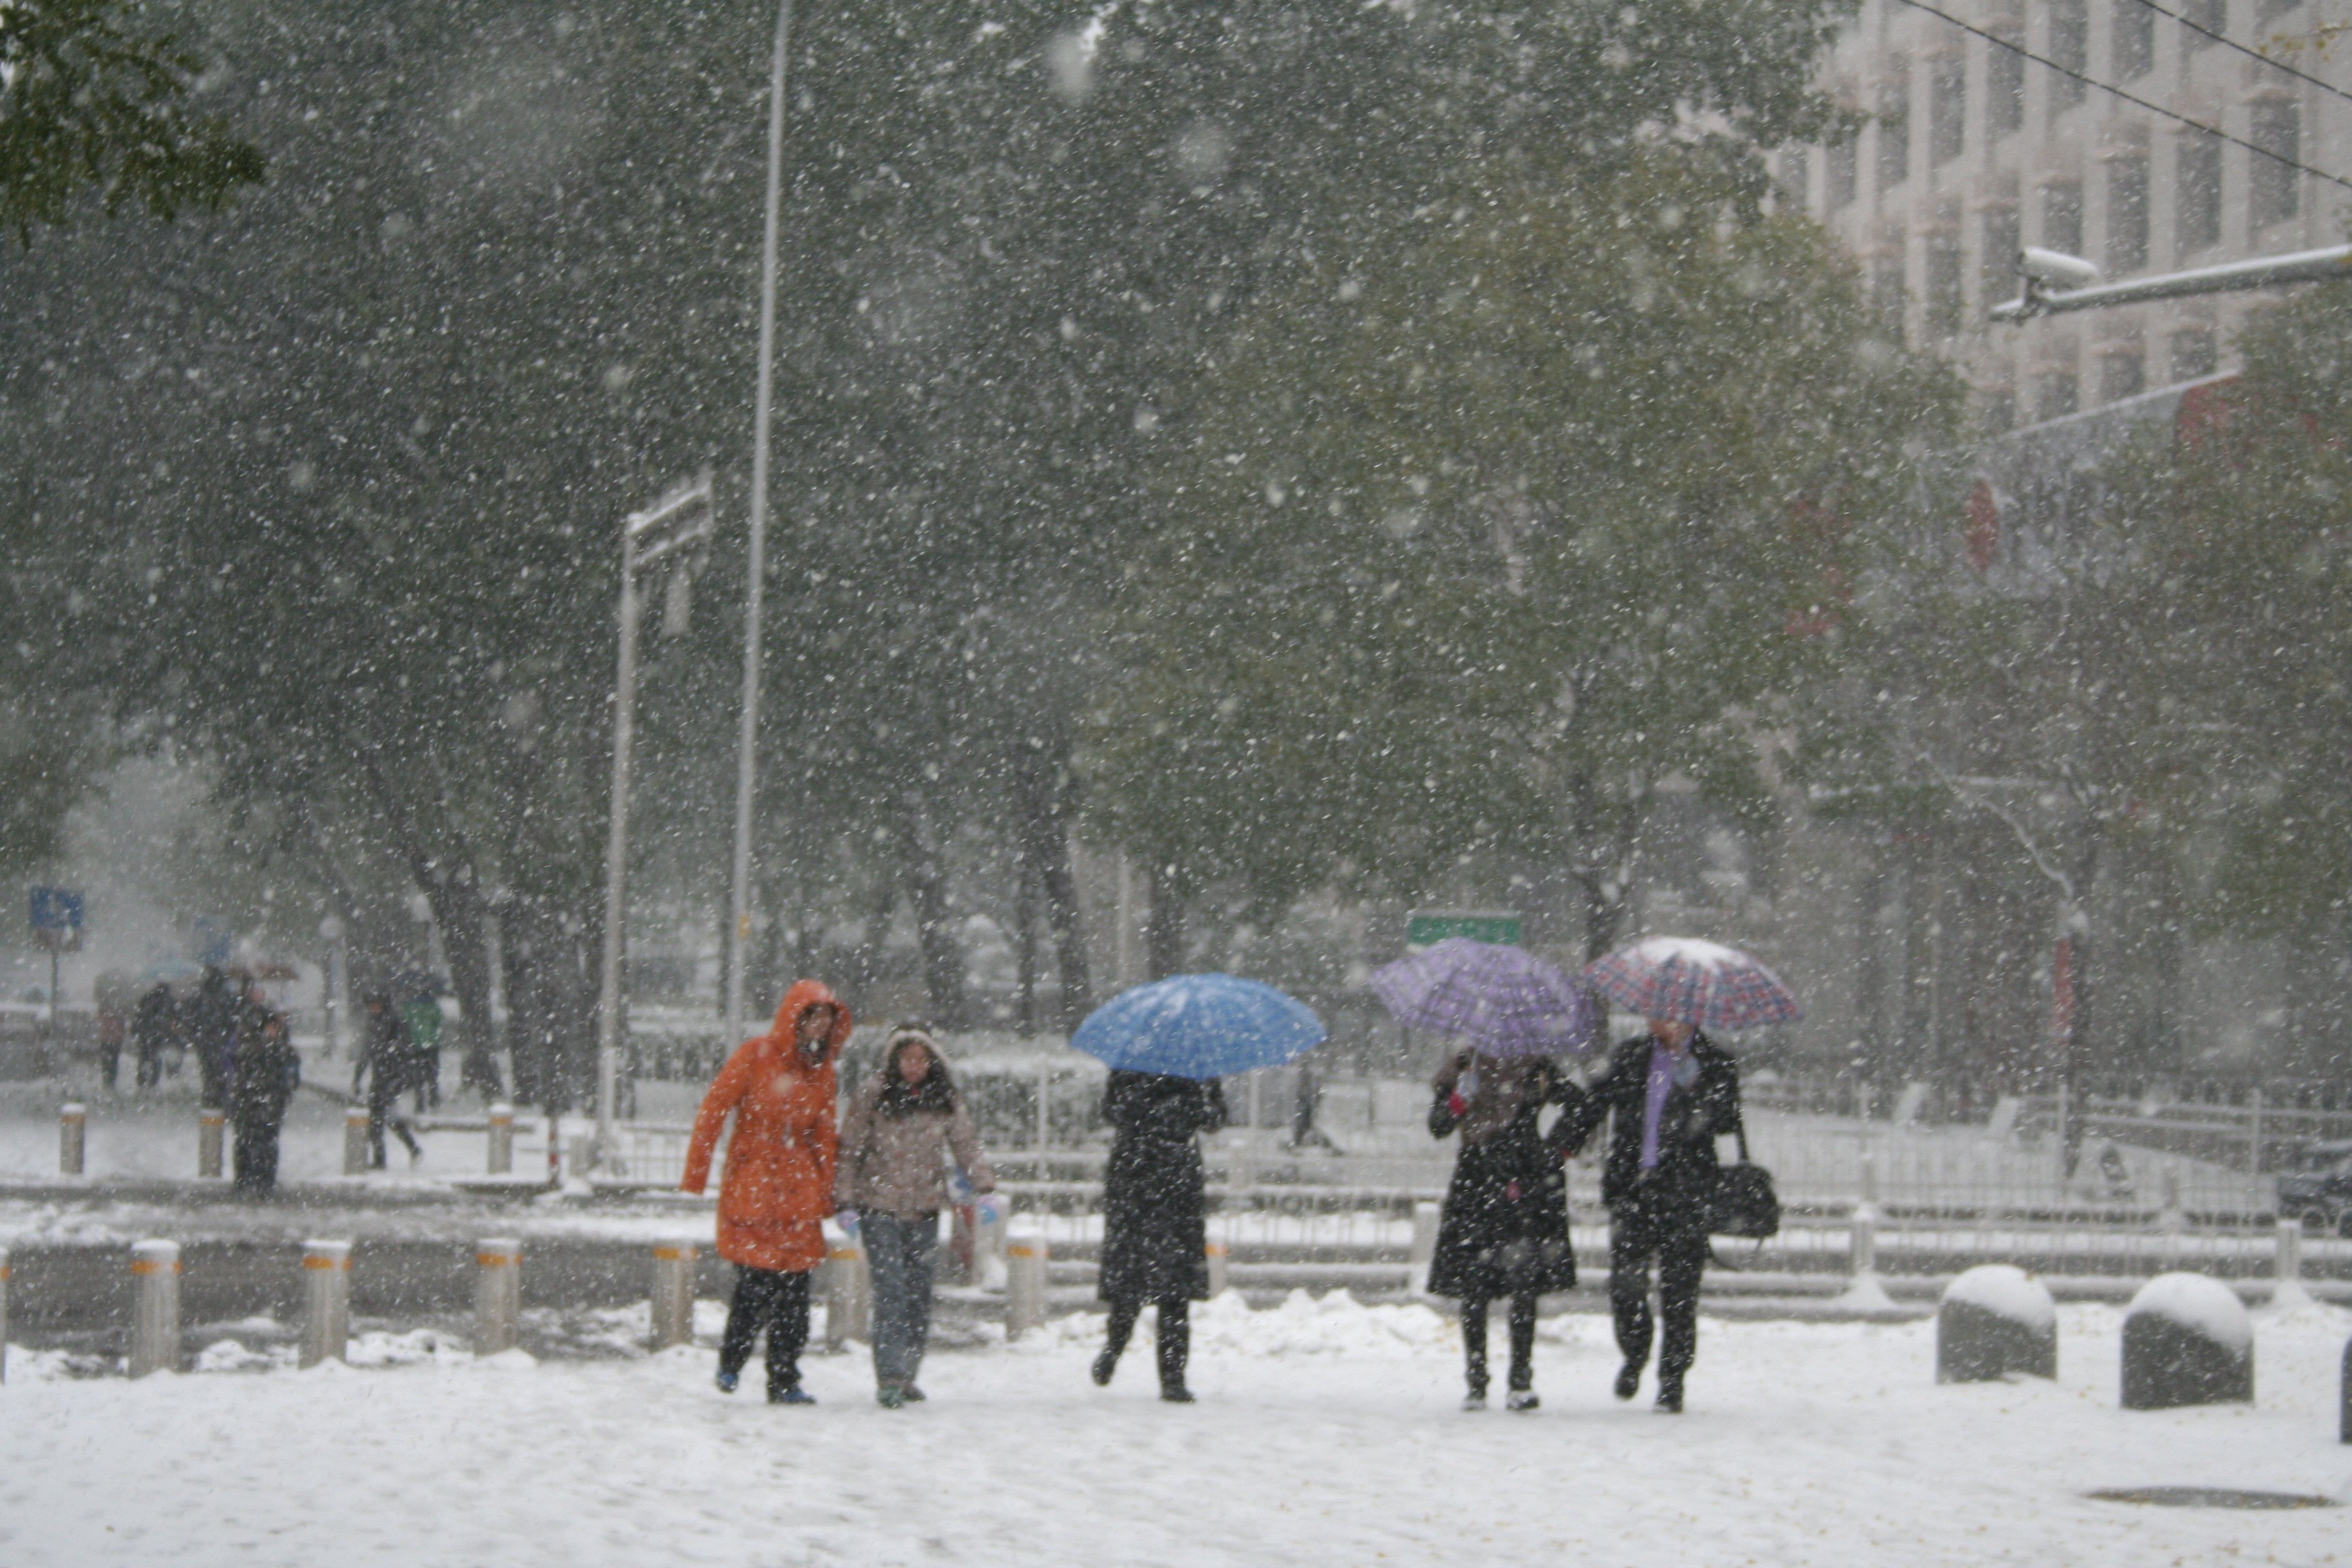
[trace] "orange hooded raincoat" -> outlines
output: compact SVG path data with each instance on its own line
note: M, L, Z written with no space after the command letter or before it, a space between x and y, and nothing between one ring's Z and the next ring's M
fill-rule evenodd
M731 1111L736 1119L718 1204L717 1250L723 1258L752 1268L799 1272L814 1268L825 1256L822 1222L832 1215L837 1150L835 1062L853 1028L850 1013L829 988L814 980L800 980L786 993L769 1034L744 1042L721 1068L701 1105L688 1149L682 1188L697 1194L705 1190L717 1142ZM802 1062L796 1046L798 1019L806 1009L822 1004L835 1009L823 1063L813 1069Z

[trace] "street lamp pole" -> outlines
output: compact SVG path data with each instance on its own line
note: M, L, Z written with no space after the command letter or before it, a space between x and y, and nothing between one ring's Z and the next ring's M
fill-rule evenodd
M697 481L670 492L647 510L629 515L623 529L618 628L619 651L615 688L602 968L597 1018L598 1068L596 1124L596 1163L612 1159L623 1025L628 807L634 742L634 720L640 610L639 574L670 554L708 539L713 530L711 478L707 470Z
M748 949L751 932L751 889L758 717L762 662L761 617L771 461L774 344L784 121L792 0L780 0L772 62L753 453L749 526L745 641L727 971L726 1012L727 1039L730 1045L743 1037Z

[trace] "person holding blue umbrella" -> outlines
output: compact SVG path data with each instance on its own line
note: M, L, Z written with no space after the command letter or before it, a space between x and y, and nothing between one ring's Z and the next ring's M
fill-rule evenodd
M1106 1344L1091 1368L1095 1384L1108 1385L1147 1303L1156 1305L1160 1398L1171 1403L1192 1403L1187 1382L1190 1302L1208 1298L1204 1175L1197 1135L1223 1127L1229 1118L1220 1077L1289 1061L1324 1039L1324 1027L1310 1009L1268 986L1221 974L1179 975L1126 992L1085 1020L1070 1043L1111 1067L1104 1110L1115 1132L1105 1176L1104 1228L1097 1295L1110 1306Z

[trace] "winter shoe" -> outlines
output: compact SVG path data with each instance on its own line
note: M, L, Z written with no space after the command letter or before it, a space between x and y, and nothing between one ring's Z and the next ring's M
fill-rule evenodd
M1511 1390L1507 1398L1506 1406L1507 1410L1515 1412L1531 1411L1539 1407L1539 1399L1532 1390Z
M1640 1363L1628 1362L1621 1368L1613 1385L1613 1394L1619 1401L1631 1401L1637 1394L1643 1368Z
M1487 1399L1486 1394L1474 1392L1465 1395L1461 1404L1461 1409L1465 1412L1479 1412L1487 1409Z
M1160 1397L1165 1402L1179 1404L1195 1403L1195 1397L1183 1384L1163 1384Z
M883 1384L877 1390L877 1397L878 1405L888 1409L899 1409L908 1403L906 1390L898 1384Z
M796 1384L777 1393L772 1393L769 1397L769 1403L776 1405L814 1405L816 1402L813 1395Z
M915 1383L909 1382L901 1385L901 1394L907 1403L922 1403L928 1398L925 1394Z
M1118 1359L1116 1352L1107 1349L1096 1357L1090 1368L1091 1380L1098 1386L1108 1386L1112 1380Z
M1662 1378L1656 1400L1656 1410L1663 1414L1682 1414L1684 1407L1684 1395L1682 1381L1678 1378Z
M730 1394L735 1393L740 1384L740 1372L732 1370L722 1369L718 1372L715 1381L716 1386L720 1393Z

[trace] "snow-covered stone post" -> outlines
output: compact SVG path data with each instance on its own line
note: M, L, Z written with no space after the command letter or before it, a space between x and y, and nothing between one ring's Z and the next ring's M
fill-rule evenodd
M2253 1401L2254 1334L2249 1314L2233 1291L2212 1279L2182 1271L2157 1276L2139 1290L2127 1310L2122 1334L2121 1405L2125 1409L2158 1409L2194 1405Z
M2057 1362L2055 1304L2046 1288L2021 1268L2007 1265L1984 1265L1966 1270L1947 1287L1939 1305L1937 1328L1937 1380L1939 1384L1993 1381L2016 1373L2054 1380Z
M1209 1293L1212 1299L1222 1295L1228 1288L1228 1248L1224 1242L1213 1238L1207 1241L1204 1247Z
M830 1352L839 1352L851 1339L870 1341L870 1293L865 1254L856 1239L829 1227L826 1233L828 1252L820 1283L826 1306L825 1347Z
M197 1169L198 1179L218 1180L223 1176L226 1137L226 1115L217 1110L205 1109L199 1112Z
M1430 1271L1433 1263L1441 1220L1441 1205L1434 1202L1416 1201L1412 1209L1412 1227L1410 1246L1408 1290L1416 1295L1425 1292Z
M352 1242L345 1240L307 1240L302 1259L305 1303L299 1364L308 1368L328 1359L345 1360L349 1335L349 1303Z
M367 1109L352 1107L346 1110L343 1142L343 1175L353 1176L363 1174L369 1167L369 1126L371 1118Z
M1043 1325L1045 1320L1045 1297L1049 1253L1048 1243L1041 1229L1029 1226L1009 1233L1006 1244L1007 1281L1006 1302L1006 1337L1011 1340Z
M514 1110L512 1105L501 1102L490 1105L488 1114L488 1173L497 1175L510 1174L512 1171L514 1128Z
M2271 1304L2274 1306L2299 1304L2309 1300L2302 1282L2303 1226L2300 1217L2280 1217L2276 1223L2276 1247L2274 1267L2274 1283Z
M2343 1355L2340 1372L2339 1396L2339 1441L2345 1444L2352 1444L2352 1339L2348 1339ZM5 1289L5 1267L0 1267L0 1291ZM0 1296L0 1305L5 1305L5 1296Z
M59 1173L68 1175L84 1174L87 1112L83 1104L70 1103L61 1107L59 1118Z
M475 1351L479 1357L496 1354L515 1348L519 1333L521 1246L517 1238L487 1238L476 1242L477 1279Z
M159 1370L177 1370L181 1342L180 1249L176 1242L149 1238L132 1244L131 1268L134 1279L135 1302L127 1371L134 1380Z
M9 1258L5 1247L0 1247L0 1383L5 1383L7 1337L7 1300L9 1275ZM2352 1441L2352 1429L2347 1429L2347 1441Z
M689 1243L657 1244L653 1250L654 1270L650 1316L651 1348L656 1351L691 1342L694 1297L694 1276L698 1249Z

